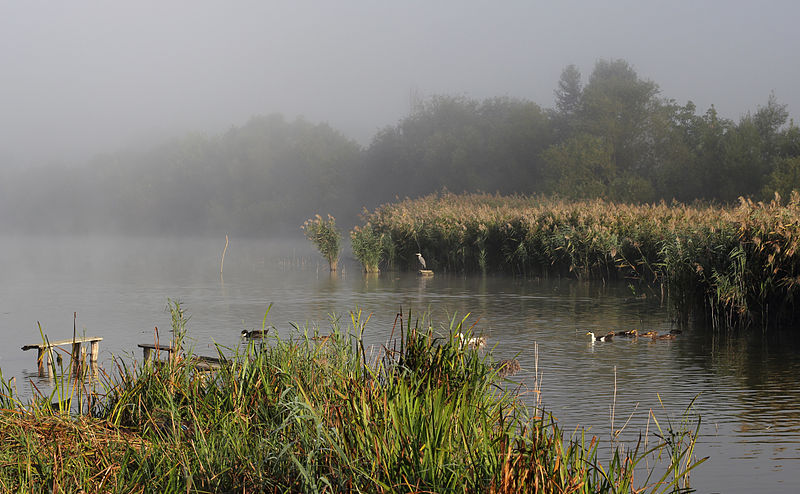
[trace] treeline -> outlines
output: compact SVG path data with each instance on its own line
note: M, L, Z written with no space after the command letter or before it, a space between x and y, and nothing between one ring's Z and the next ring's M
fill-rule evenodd
M565 68L555 90L556 106L548 110L530 101L501 97L481 101L459 96L437 96L421 101L404 120L380 130L366 147L358 144L330 126L276 115L256 118L217 136L191 135L142 150L125 150L97 157L80 169L43 168L4 173L0 187L0 224L5 230L149 233L229 233L258 236L284 229L296 230L303 220L318 212L334 214L344 226L357 223L359 211L397 198L422 196L440 190L556 195L568 199L602 198L639 204L660 200L733 202L740 196L769 200L777 190L784 198L800 185L800 129L788 120L787 109L771 94L764 105L734 121L720 117L714 107L700 113L690 101L683 105L661 96L657 83L643 79L623 60L600 60L586 81L573 65Z
M584 86L580 72L572 65L563 70L555 92L556 106L548 111L531 102L499 97L481 102L455 97L432 98L396 126L385 129L376 136L366 152L367 172L378 194L400 189L400 195L417 196L446 188L455 192L475 190L506 193L547 193L575 199L605 198L616 201L634 202L711 200L734 203L740 195L769 200L776 190L786 198L792 189L800 186L800 130L793 122L787 125L788 110L770 94L764 106L743 116L738 123L720 117L713 106L701 115L691 101L682 106L661 96L656 83L641 79L626 61L599 61ZM395 189L380 186L390 179Z
M333 208L340 211L358 210L357 199L351 195L351 181L362 159L362 148L326 124L313 124L301 119L290 121L279 115L252 118L245 126L232 128L220 136L191 135L164 143L147 150L128 150L96 157L82 169L43 168L25 171L3 180L0 220L9 230L74 232L103 231L115 233L151 234L229 232L245 235L260 236L290 223L295 230L302 219L317 211Z

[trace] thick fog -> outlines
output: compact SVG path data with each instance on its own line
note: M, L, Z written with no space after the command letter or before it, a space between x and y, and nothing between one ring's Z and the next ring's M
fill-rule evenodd
M660 3L632 1L590 2L505 1L307 2L292 1L58 2L8 0L0 3L0 66L2 70L0 101L0 166L84 162L96 154L148 143L193 131L214 134L246 121L251 115L279 113L329 125L366 146L380 128L394 124L409 112L411 95L463 95L473 98L505 96L530 100L544 107L553 107L553 91L564 66L574 64L587 76L598 59L625 59L644 78L658 82L662 96L684 103L691 98L702 112L713 103L724 117L735 119L763 104L772 90L793 117L800 111L800 66L797 62L799 4L795 2L691 1Z

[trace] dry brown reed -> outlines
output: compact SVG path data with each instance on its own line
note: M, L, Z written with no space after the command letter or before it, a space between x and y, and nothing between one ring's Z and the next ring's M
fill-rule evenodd
M392 241L393 263L406 269L414 266L416 252L422 252L432 269L459 272L491 270L526 275L561 275L584 279L632 279L668 289L671 302L684 322L693 314L701 314L718 327L734 327L755 324L764 327L796 325L800 266L797 249L800 244L800 196L795 191L787 202L778 197L766 204L743 199L734 207L681 203L623 204L600 200L568 201L556 198L478 194L454 194L446 192L380 206L367 218L374 229Z

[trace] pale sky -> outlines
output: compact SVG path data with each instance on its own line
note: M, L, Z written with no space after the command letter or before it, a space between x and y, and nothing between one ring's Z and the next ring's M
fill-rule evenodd
M478 98L509 96L531 100L546 108L553 107L553 91L564 66L577 64L586 81L597 59L626 59L642 77L659 83L663 96L684 103L691 98L702 113L713 103L722 116L735 119L765 103L772 90L795 118L800 112L800 67L796 52L800 42L800 2L686 1L401 1L208 1L194 0L117 2L85 1L0 0L0 67L2 71L0 102L0 166L83 162L96 154L194 132L216 134L234 125L243 125L252 115L282 113L291 119L301 115L313 122L325 122L366 146L379 128L395 124L409 112L409 92L415 87L422 95L449 94Z

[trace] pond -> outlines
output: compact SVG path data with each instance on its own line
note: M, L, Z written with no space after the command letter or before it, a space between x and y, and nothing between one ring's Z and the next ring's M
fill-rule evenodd
M486 336L496 359L518 357L523 370L514 377L524 392L539 386L541 401L568 432L584 429L607 443L615 429L631 447L641 432L652 438L657 423L678 425L686 408L702 418L697 456L711 458L692 473L692 488L707 492L800 491L800 386L800 338L792 333L724 335L698 327L687 327L675 340L625 339L592 343L586 333L631 330L667 332L675 328L660 294L622 284L583 283L568 279L545 279L436 273L434 277L420 277L415 273L388 272L366 277L352 259L344 258L339 273L331 276L324 261L303 240L231 240L220 277L220 257L226 240L202 238L4 237L0 249L4 283L0 284L0 327L5 340L0 352L0 366L6 379L14 378L20 394L30 396L33 385L46 388L49 383L37 376L35 352L21 352L22 345L40 342L37 320L50 339L71 339L75 311L78 334L104 337L100 350L100 365L108 365L112 357L141 358L137 344L153 342L155 325L164 339L169 327L168 299L179 300L190 316L188 334L197 355L216 355L215 344L233 348L240 344L241 329L260 328L268 304L274 304L266 320L283 336L291 335L294 325L329 332L331 316L345 321L354 309L372 315L364 336L367 343L379 346L387 341L397 312L428 313L437 328L447 326L449 319L467 317L475 332Z

